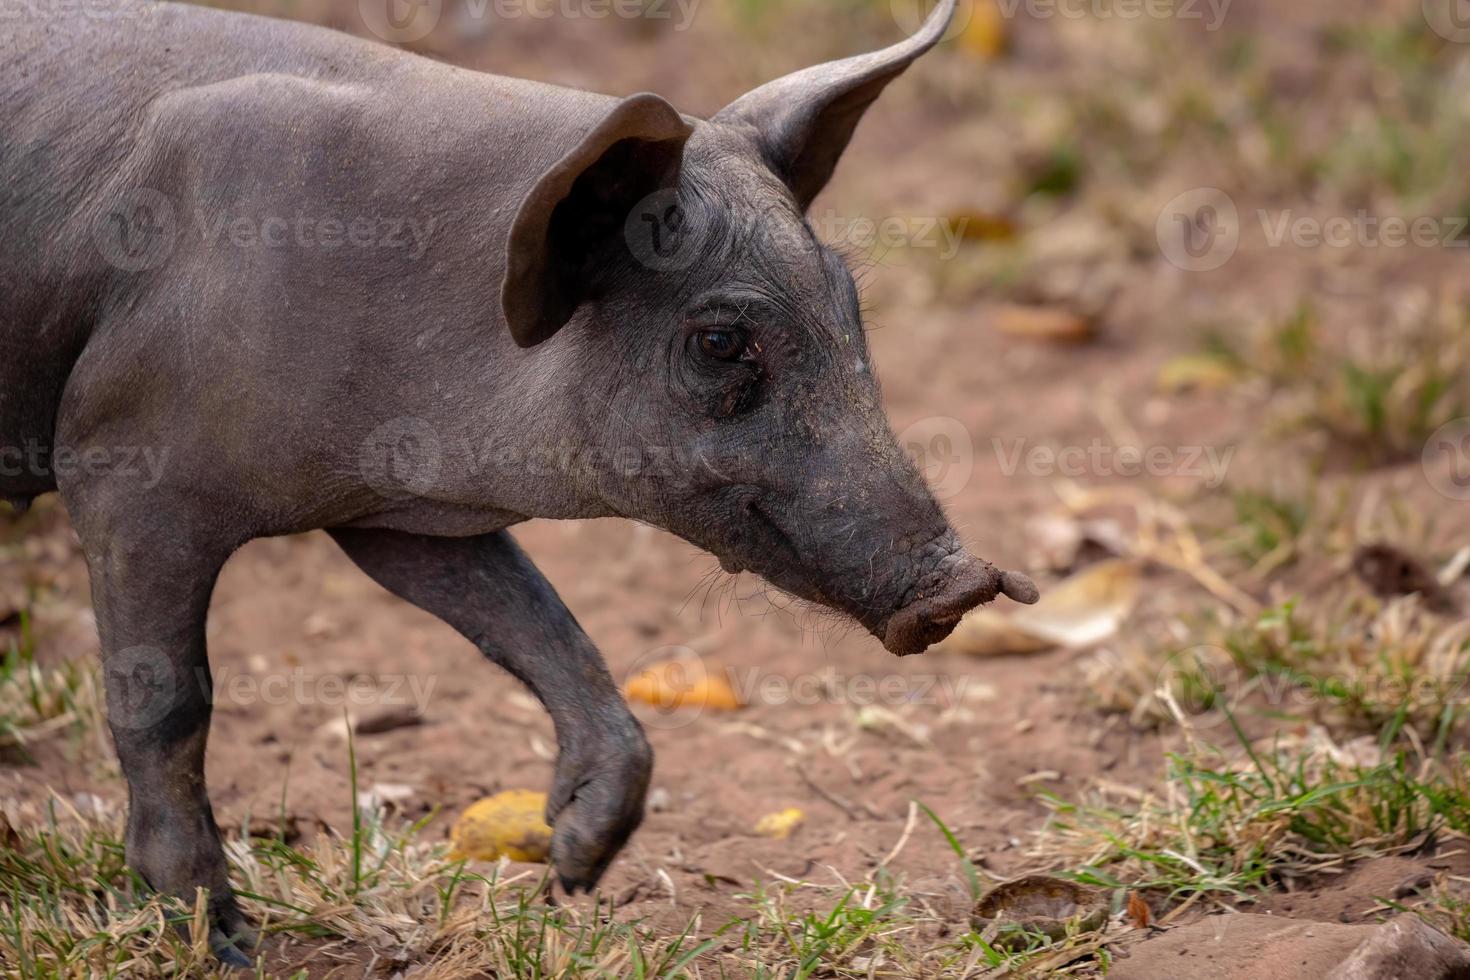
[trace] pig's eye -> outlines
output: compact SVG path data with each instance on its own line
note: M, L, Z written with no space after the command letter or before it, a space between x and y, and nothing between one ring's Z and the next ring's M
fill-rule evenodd
M742 358L746 352L746 339L741 331L729 329L714 329L699 332L694 338L701 354L712 359L724 361L733 361Z

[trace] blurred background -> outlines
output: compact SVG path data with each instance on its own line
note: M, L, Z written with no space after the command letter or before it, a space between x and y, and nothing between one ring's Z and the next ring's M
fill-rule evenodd
M614 521L533 524L515 532L604 652L619 682L661 683L665 664L695 665L734 690L675 711L640 703L658 758L649 820L611 872L606 889L657 937L753 921L745 945L727 935L700 953L735 971L806 962L778 928L868 882L866 909L890 930L882 943L846 918L812 960L835 975L947 975L963 969L1100 973L1153 917L1249 908L1328 921L1376 922L1375 900L1417 874L1425 883L1398 895L1453 931L1466 932L1453 863L1436 865L1423 835L1459 833L1470 519L1470 10L1457 0L964 0L953 36L892 86L871 112L810 220L860 272L876 363L893 423L977 554L1033 573L1054 599L1033 616L969 621L944 649L899 663L867 636L792 612L753 579L712 576L715 561L659 531ZM252 543L226 569L211 616L210 643L219 696L208 770L220 824L300 846L352 826L358 805L389 821L427 821L421 835L437 845L468 803L504 789L548 787L557 743L540 706L445 627L378 591L320 536ZM612 93L656 92L701 117L784 72L894 43L923 13L909 0L265 0L220 6L324 25L474 69ZM11 650L0 686L0 798L14 827L40 826L58 798L86 819L113 820L124 795L102 722L85 569L57 499L23 517L0 510L0 643ZM1066 872L1111 894L1113 916L1101 930L999 952L966 917L979 887L1035 869ZM320 947L370 973L364 949L395 949L403 964L437 962L443 947L348 900L316 937L285 932L280 963ZM1303 775L1246 786L1201 826L1204 786L1228 785L1263 743ZM801 810L785 835L756 830L758 816ZM1284 823L1241 800L1290 798Z

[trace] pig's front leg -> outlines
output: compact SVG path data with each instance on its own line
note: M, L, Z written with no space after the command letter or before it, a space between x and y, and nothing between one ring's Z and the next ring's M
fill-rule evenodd
M640 726L627 707L599 654L552 588L506 531L464 539L428 537L391 531L344 529L331 532L339 544L366 573L390 591L445 621L476 644L485 655L523 681L546 707L555 725L560 753L546 818L554 827L552 859L564 888L590 890L641 821L653 755Z
M219 541L216 530L181 503L173 506L160 495L145 506L103 507L107 488L70 486L67 501L87 556L102 648L108 719L128 789L126 861L153 889L193 906L198 888L208 888L208 942L224 964L248 969L255 935L232 893L224 851L205 787L204 762L213 699L205 641L206 614L215 580L234 544Z

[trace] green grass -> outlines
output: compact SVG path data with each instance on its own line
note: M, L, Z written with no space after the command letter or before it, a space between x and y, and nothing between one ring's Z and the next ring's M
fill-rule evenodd
M103 721L100 681L94 662L65 661L54 667L42 666L38 661L30 610L21 610L18 636L7 643L0 658L0 752L23 761L32 761L28 748L45 739L64 736L77 740L101 736Z
M1456 307L1435 307L1396 322L1375 325L1370 329L1345 332L1325 323L1311 305L1303 304L1294 313L1232 338L1219 331L1207 339L1203 355L1219 359L1244 381L1268 392L1277 417L1273 428L1284 434L1305 434L1321 441L1328 454L1358 465L1376 465L1417 458L1429 436L1442 426L1470 412L1470 381L1458 367L1470 353L1470 315Z
M1054 812L1039 847L1049 856L1070 855L1069 872L1076 880L1101 887L1154 890L1173 903L1195 896L1231 903L1249 899L1289 878L1304 878L1339 861L1369 858L1420 845L1433 834L1470 830L1470 795L1465 758L1456 755L1435 763L1412 761L1406 752L1394 753L1369 766L1343 762L1332 746L1304 744L1256 747L1242 737L1232 755L1197 742L1189 752L1170 754L1163 788L1125 805L1103 795L1079 803L1048 794L1042 797Z

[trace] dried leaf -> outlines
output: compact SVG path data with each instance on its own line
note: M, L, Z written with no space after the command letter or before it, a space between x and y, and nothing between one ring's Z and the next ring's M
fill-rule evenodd
M1042 593L1039 603L1005 615L985 608L968 614L939 649L981 656L1024 654L1059 647L1078 649L1092 646L1115 634L1136 605L1140 572L1136 562L1121 559L1096 563Z
M629 700L641 701L664 710L679 708L706 709L727 711L740 709L744 705L722 671L713 670L700 659L675 659L661 663L642 671L629 680L625 688L625 695Z
M357 735L371 735L382 734L406 727L412 727L424 724L424 717L412 706L389 709L358 721L354 727Z
M995 311L993 321L997 329L1004 333L1024 339L1058 344L1081 344L1092 340L1096 334L1093 325L1089 319L1067 310L1031 306L1005 305Z
M1147 903L1137 891L1130 891L1128 897L1126 911L1128 919L1136 929L1147 929L1151 923L1151 909Z
M957 229L961 239L967 241L992 242L1009 242L1015 239L1018 231L1015 221L1007 215L980 211L963 211L952 213L946 216L949 226Z
M960 47L983 60L994 60L1004 53L1007 45L1007 24L1002 10L996 0L979 0L973 6L972 15L959 37Z
M1441 598L1441 590L1436 576L1415 557L1396 547L1384 544L1359 546L1353 557L1353 570L1360 580L1378 597L1387 598L1418 593L1427 601L1433 603Z
M458 818L451 831L451 860L470 859L492 861L504 857L523 862L544 863L549 853L552 831L544 819L547 802L547 794L526 790L509 790L474 803Z
M805 812L798 808L787 808L787 809L764 816L755 824L755 832L759 835L775 839L784 839L790 836L803 822L805 818Z
M1214 391L1227 389L1241 380L1238 370L1222 358L1205 355L1190 355L1177 358L1165 364L1160 370L1157 380L1158 389L1167 394L1177 394L1191 390Z

